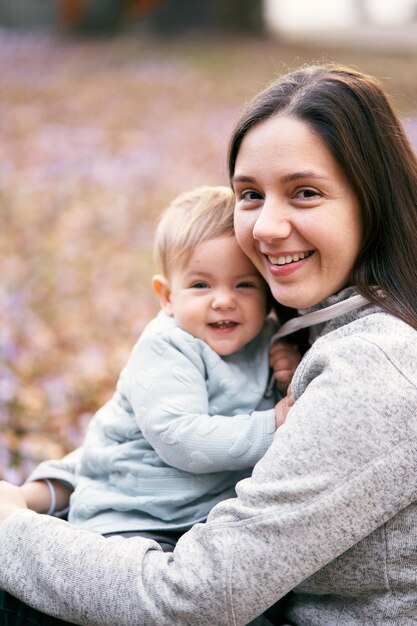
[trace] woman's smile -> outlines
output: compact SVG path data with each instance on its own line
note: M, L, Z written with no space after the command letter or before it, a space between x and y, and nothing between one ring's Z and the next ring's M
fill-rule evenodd
M266 255L271 264L281 266L286 265L297 262L309 257L313 252L300 252L298 253L282 253L277 257L270 255Z
M278 277L288 276L305 265L314 253L313 250L309 252L297 253L294 254L282 253L278 256L269 255L265 255L267 260L266 264L271 275Z

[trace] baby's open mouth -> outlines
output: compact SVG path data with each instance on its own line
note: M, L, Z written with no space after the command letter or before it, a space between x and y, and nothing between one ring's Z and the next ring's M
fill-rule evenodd
M215 322L208 324L211 326L215 328L230 328L238 325L238 323L234 321L228 320L224 320L216 322Z

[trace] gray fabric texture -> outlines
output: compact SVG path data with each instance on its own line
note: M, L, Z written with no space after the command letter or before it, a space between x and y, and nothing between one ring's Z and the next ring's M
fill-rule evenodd
M295 626L410 626L417 623L417 392L416 387L417 333L408 325L370 305L356 312L328 322L295 373L292 386L296 402L265 455L254 468L252 477L237 483L237 497L218 504L209 515L207 523L197 524L181 538L173 554L163 554L155 543L142 539L102 538L58 520L24 510L14 513L0 528L0 585L39 609L85 626L244 626L291 589L295 589L285 617ZM327 300L329 305L352 294L349 289Z

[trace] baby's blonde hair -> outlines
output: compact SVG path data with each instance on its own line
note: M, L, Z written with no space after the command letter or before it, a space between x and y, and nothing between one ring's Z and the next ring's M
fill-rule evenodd
M233 214L235 201L233 191L227 186L202 186L180 194L170 203L161 216L156 230L154 242L154 255L159 270L167 277L173 264L186 263L197 245L215 238L234 234Z

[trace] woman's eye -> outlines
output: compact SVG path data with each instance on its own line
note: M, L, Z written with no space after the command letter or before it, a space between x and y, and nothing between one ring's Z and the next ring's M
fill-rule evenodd
M246 201L256 201L262 199L262 197L260 193L254 190L245 190L238 194L237 195L238 199Z
M320 197L321 194L316 190L311 188L304 188L296 191L295 196L297 198L304 200L309 200L318 197Z

